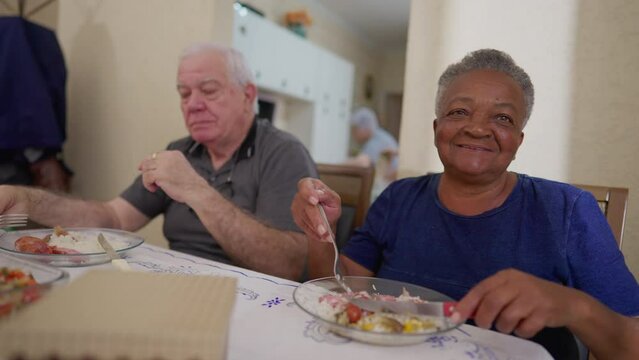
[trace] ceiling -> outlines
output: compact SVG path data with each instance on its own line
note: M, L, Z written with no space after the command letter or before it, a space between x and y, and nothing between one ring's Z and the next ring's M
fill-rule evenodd
M355 28L359 33L364 34L372 42L378 46L389 47L405 46L407 38L410 4L411 0L315 0L317 2Z

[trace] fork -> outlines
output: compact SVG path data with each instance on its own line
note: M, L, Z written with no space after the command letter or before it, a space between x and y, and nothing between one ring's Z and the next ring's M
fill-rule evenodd
M26 214L19 214L0 214L0 228L4 228L23 227L27 225L28 215Z
M339 252L336 243L334 233L333 233L327 218L324 210L322 206L318 203L317 205L325 226L329 234L334 251L334 264L333 268L334 276L339 284L346 292L351 293L352 291L350 287L346 284L344 280L338 265L339 259Z

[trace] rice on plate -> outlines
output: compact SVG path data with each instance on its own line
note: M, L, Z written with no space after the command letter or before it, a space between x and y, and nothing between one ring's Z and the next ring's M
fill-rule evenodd
M98 253L104 252L104 250L99 243L95 234L83 233L71 231L64 234L52 234L48 242L49 246L55 246L58 248L63 248L73 250L83 254ZM122 240L109 236L105 236L107 240L116 251L127 247L127 243Z

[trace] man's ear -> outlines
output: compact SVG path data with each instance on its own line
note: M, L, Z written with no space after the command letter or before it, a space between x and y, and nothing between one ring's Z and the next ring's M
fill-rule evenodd
M436 117L433 121L433 131L435 135L436 131L438 124L438 120ZM436 142L436 137L434 134L433 138L433 142L435 146L437 145Z
M244 92L245 98L251 109L253 108L253 105L257 96L257 89L256 85L252 83L249 83L244 86Z

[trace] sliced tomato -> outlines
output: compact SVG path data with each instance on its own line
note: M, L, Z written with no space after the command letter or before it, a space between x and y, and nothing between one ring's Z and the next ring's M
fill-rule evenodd
M353 303L348 303L346 307L346 313L348 317L350 323L356 323L362 316L362 309L356 305L352 304Z
M41 239L34 237L28 236L24 236L20 238L15 242L15 247L18 251L30 253L41 254L50 254L51 251L47 243Z

